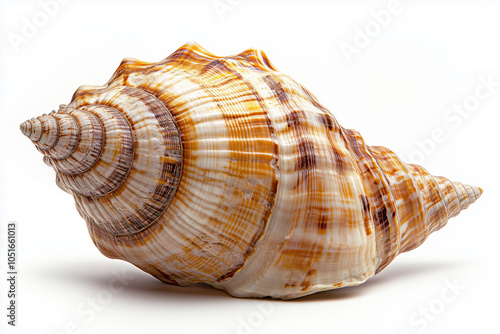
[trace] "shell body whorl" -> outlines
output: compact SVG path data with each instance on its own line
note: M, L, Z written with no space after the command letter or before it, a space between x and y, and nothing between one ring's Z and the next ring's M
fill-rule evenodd
M21 130L44 156L44 161L56 171L56 183L75 198L77 209L86 222L92 239L101 252L109 257L124 259L166 283L182 285L204 282L240 297L294 298L320 291L361 283L387 266L399 253L413 249L479 197L481 189L430 175L421 166L405 164L391 151L383 147L367 146L358 132L342 128L330 112L305 88L274 68L263 52L251 49L232 57L217 57L192 42L183 46L163 61L150 63L125 58L107 85L98 87L83 86L76 91L71 102L57 111L22 123Z

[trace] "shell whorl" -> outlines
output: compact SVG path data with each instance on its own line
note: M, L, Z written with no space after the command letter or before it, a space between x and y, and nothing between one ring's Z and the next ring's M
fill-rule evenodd
M274 68L262 51L251 49L230 57L215 56L196 44L188 43L157 64L130 59L124 59L106 86L80 86L69 104L52 113L27 121L21 125L21 130L44 156L44 161L56 171L57 184L75 197L77 209L86 222L93 241L104 255L128 261L164 282L181 285L203 282L228 291L234 296L293 298L328 289L359 284L383 269L400 253L413 249L477 199L482 193L481 189L430 175L423 167L404 163L388 148L366 145L359 132L342 128L331 113L305 88Z
M58 171L62 173L71 174L77 174L89 169L97 160L103 147L103 129L97 117L92 114L76 110L68 109L65 105L61 105L58 111L29 120L21 124L21 131L32 140L36 147L44 156L44 162Z
M86 94L80 98L75 98L69 106L62 105L58 111L27 121L21 125L22 132L32 140L39 151L44 154L44 162L56 170L56 182L64 190L73 194L79 211L86 219L115 234L125 234L139 231L153 222L163 211L173 196L180 177L181 167L181 147L179 134L173 120L163 105L148 93L127 88L114 91L120 97L104 94Z

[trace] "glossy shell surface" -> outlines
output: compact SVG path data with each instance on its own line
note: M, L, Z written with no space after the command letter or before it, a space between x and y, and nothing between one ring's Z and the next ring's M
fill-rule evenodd
M204 282L240 297L296 298L319 291L360 284L387 266L399 253L413 249L479 197L482 189L430 175L420 166L403 163L392 151L382 147L367 146L358 132L342 128L331 113L305 88L274 68L262 51L251 49L234 56L219 57L190 42L162 61L153 64L126 58L106 85L79 87L69 105L62 105L58 111L29 120L21 125L22 132L32 140L48 165L54 168L58 186L71 194L95 244L104 255L125 260L166 283L182 285Z

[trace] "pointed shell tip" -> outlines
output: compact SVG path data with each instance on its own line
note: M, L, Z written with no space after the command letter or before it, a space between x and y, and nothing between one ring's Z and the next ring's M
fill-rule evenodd
M30 136L31 132L31 126L28 125L29 121L26 121L21 124L20 125L20 129L23 134L24 135L28 137Z

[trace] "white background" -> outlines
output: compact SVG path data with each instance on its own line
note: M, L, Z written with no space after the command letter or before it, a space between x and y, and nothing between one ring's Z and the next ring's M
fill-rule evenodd
M295 333L499 333L500 295L499 275L500 235L499 207L500 123L500 6L498 1L402 1L383 27L376 21L373 15L389 8L388 1L262 1L240 0L202 1L71 1L47 7L50 0L34 1L0 1L0 217L2 236L0 256L0 333L11 333ZM127 263L104 258L94 246L70 196L56 187L54 172L42 162L42 156L19 131L19 123L57 108L60 103L68 103L79 84L105 84L124 56L149 61L160 61L191 39L219 56L239 53L249 47L262 48L276 67L310 89L344 127L358 129L369 145L385 145L407 160L420 161L431 173L484 188L482 198L414 251L399 256L388 268L361 286L321 293L293 301L235 299L221 291L202 286L181 288L165 285ZM18 327L6 326L6 223L11 220L18 222ZM458 115L451 108L469 103L467 115ZM108 283L118 274L123 278L111 292ZM357 50L350 58L341 50L349 45ZM481 79L495 82L489 94ZM359 31L371 29L364 41ZM441 133L436 140L431 136L435 132ZM97 310L91 311L94 298ZM482 92L480 101L474 95ZM449 291L450 284L459 286Z

